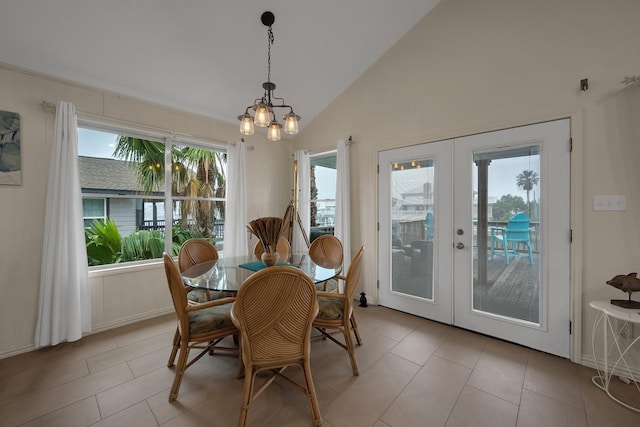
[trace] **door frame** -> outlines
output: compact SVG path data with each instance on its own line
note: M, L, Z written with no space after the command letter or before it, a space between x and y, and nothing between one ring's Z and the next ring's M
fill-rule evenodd
M583 364L582 332L583 328L583 313L585 309L581 301L582 297L582 283L581 262L583 250L581 233L576 233L577 230L581 230L583 226L583 199L582 192L584 187L581 175L583 171L583 158L582 141L584 137L584 111L579 110L573 113L557 117L548 117L543 120L518 124L507 125L503 127L474 131L466 134L429 140L427 139L417 142L413 139L394 145L385 145L378 147L372 160L374 169L379 167L379 154L383 151L449 140L491 132L565 119L569 120L570 143L569 188L569 216L571 237L569 261L569 320L571 324L571 331L569 339L569 360L579 364ZM378 179L377 189L375 193L378 231L380 226L380 212L379 208L380 180ZM376 268L377 284L374 294L379 304L380 269ZM376 235L376 261L379 261L379 249L382 243L379 231Z

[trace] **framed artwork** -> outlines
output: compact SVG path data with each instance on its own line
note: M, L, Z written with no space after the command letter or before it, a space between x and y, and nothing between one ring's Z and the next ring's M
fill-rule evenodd
M8 112L0 110L0 184L11 185L21 185L22 176L21 165L20 134L20 119L18 113Z

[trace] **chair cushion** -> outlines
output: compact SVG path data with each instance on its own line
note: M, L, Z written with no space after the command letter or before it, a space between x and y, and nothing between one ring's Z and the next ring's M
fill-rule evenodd
M317 317L318 318L326 320L340 320L343 318L344 310L344 299L339 298L325 297L318 297L319 307L319 311Z
M191 301L195 302L200 303L206 302L210 300L214 300L227 297L235 297L237 293L225 291L209 291L210 298L207 298L207 294L205 290L200 289L196 289L191 291L187 294L187 298Z
M223 304L223 305L211 307L204 309L189 312L189 329L191 334L196 334L209 332L213 330L233 327L233 324L231 320L230 311L232 304Z
M191 301L201 303L206 302L209 300L205 291L201 289L197 289L189 292L188 291L187 298Z
M317 283L315 286L317 290L318 291L335 292L338 288L338 284L336 280L332 279L329 280L325 282ZM326 284L326 288L325 290L325 286Z

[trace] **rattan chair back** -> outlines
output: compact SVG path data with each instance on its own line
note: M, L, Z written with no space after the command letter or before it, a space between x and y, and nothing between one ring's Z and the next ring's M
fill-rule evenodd
M273 380L277 376L283 376L282 371L289 366L299 366L304 373L305 384L301 385L289 378L285 377L299 391L305 394L309 401L315 425L321 425L320 414L310 368L310 342L312 323L318 311L318 306L316 290L312 280L303 272L295 267L283 266L276 266L266 268L250 276L241 286L232 309L232 320L240 331L242 360L245 368L245 382L239 422L239 426L245 425L251 403ZM260 388L254 392L256 374L264 370L272 370L273 376Z
M235 347L225 347L217 344L224 338L239 333L231 320L230 312L234 298L223 298L200 304L190 304L181 275L172 257L165 253L164 258L165 271L172 300L177 317L178 323L174 337L172 349L167 366L172 367L178 354L178 361L175 368L175 378L169 394L169 402L176 400L185 370L207 353L213 354L214 350L237 351ZM194 348L202 351L189 361L189 352Z
M309 248L309 255L315 264L325 268L329 268L333 269L337 268L343 264L343 246L340 240L336 237L332 235L321 235L312 242Z
M347 304L349 307L349 312L350 314L352 309L353 303L353 295L358 285L359 280L361 271L361 263L364 247L361 247L352 260L349 266L345 281L344 288L344 293L346 297Z
M186 328L188 331L188 324L183 322L188 322L187 315L187 306L189 305L187 295L180 273L173 260L168 254L164 254L164 266L170 293L175 311L178 318L179 329Z
M181 247L178 256L178 264L181 272L192 266L201 263L218 259L219 257L218 253L213 244L212 244L206 240L197 238L186 240Z
M352 260L346 276L337 276L337 278L344 281L344 287L342 292L333 293L331 292L318 292L319 304L319 313L312 325L322 334L321 338L327 338L334 342L343 348L348 352L352 367L353 375L359 375L359 369L355 353L355 347L351 333L353 331L358 345L362 345L362 340L357 325L356 319L353 310L353 295L358 285L361 269L361 263L364 247L360 248ZM332 335L343 334L343 341L338 340Z

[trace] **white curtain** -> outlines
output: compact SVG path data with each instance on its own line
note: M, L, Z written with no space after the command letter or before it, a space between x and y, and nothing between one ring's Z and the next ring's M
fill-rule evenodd
M77 153L77 119L73 103L59 102L57 106L46 203L41 272L39 308L35 336L35 346L40 347L80 339L83 333L91 331L90 291L88 281L88 266L85 241L81 192L79 177Z
M310 157L308 151L302 150L296 150L294 153L294 159L298 165L297 173L299 194L298 192L298 213L305 231L307 238L309 238L310 228ZM307 252L308 248L300 228L297 223L297 219L294 218L294 224L293 243L292 250L295 252Z
M242 256L249 254L248 239L248 233L246 227L248 223L247 216L246 173L246 146L245 142L232 142L228 144L227 155L227 175L226 208L224 230L224 257Z
M350 179L349 152L350 142L345 140L340 140L337 144L336 171L336 198L335 221L334 235L342 242L344 249L343 275L347 273L351 259L350 206Z

